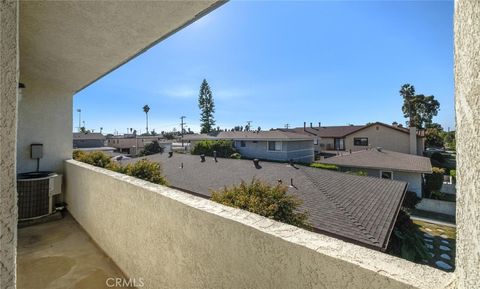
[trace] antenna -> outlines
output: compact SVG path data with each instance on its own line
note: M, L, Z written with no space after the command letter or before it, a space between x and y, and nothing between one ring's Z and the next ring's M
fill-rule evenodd
M288 123L283 126L287 129L289 129L290 125L290 123L289 125Z

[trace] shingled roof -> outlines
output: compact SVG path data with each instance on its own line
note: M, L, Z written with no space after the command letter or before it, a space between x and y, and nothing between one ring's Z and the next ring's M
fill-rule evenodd
M211 190L218 190L234 184L239 184L242 180L249 181L255 177L273 184L280 180L288 186L293 178L293 187L289 186L289 192L303 200L302 210L306 210L309 214L309 220L316 231L336 237L347 241L361 244L368 247L384 251L387 247L389 238L406 190L407 183L376 178L365 177L301 166L295 167L282 163L260 162L260 168L256 168L250 160L236 160L219 158L217 163L212 158L207 157L205 162L201 162L199 156L180 154L175 154L170 158L165 154L159 154L146 157L161 164L165 175L172 186L205 197L211 197ZM136 160L128 160L128 163Z
M290 132L307 135L311 137L317 136L327 138L342 138L353 133L375 125L379 125L402 132L408 134L409 134L409 129L403 127L391 125L380 122L375 122L365 125L359 125L337 126L325 126L317 127L313 126L299 127L287 129L280 128L276 130L287 132ZM417 130L417 137L424 137L424 130Z
M372 149L362 150L349 153L344 153L340 155L328 158L321 161L323 163L328 164L332 164L343 167L365 168L376 169L387 169L397 171L424 173L432 173L432 168L430 159L422 156L401 153L377 148Z
M73 133L73 140L104 140L106 139L104 135L100 133L94 133L90 132L86 133L80 132L76 132L78 133Z
M307 140L311 140L311 138L303 134L296 133L292 132L287 132L276 130L271 131L226 131L218 132L207 134L193 134L184 136L184 140L219 140L223 139L228 140L251 140L280 141Z

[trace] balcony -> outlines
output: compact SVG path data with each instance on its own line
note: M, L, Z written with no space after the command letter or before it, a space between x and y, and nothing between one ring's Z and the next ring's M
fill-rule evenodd
M455 46L456 100L459 166L457 219L459 223L457 269L455 273L446 273L325 236L269 220L247 212L222 206L188 194L69 160L71 155L72 109L72 95L147 48L221 5L223 1L169 2L161 1L115 2L1 1L0 58L0 121L2 128L0 143L0 205L1 288L20 288L102 288L105 277L142 278L145 282L143 288L426 288L478 288L480 259L478 239L480 227L478 147L480 106L478 102L479 64L478 60L480 7L476 1L460 0L455 3ZM42 169L65 172L66 196L71 216L59 221L18 230L18 243L17 234L15 173L34 170L37 163L30 159L29 146L33 143L43 143L45 147ZM26 84L22 101L18 99L18 82ZM18 276L15 264L18 250Z
M73 288L77 289L108 288L107 284L114 284L116 278L125 278L122 272L113 262L93 241L88 235L71 216L67 214L64 219L19 229L18 233L18 250L17 254L18 270L17 288L22 289ZM134 288L128 286L122 288Z
M123 277L122 272L131 279L142 280L145 288L316 288L320 287L331 288L444 288L452 282L454 275L329 237L277 222L248 212L218 204L189 194L72 160L65 162L66 200L70 214L63 220L21 229L19 235L19 288L36 288L31 285L48 284L47 288L58 288L63 283L78 286L73 288L98 288L89 286L105 284L107 278Z

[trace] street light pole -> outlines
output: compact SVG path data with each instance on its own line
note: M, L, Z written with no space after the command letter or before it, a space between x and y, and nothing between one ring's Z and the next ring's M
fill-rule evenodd
M79 121L78 132L80 132L81 128L81 109L77 109L77 111L79 114Z

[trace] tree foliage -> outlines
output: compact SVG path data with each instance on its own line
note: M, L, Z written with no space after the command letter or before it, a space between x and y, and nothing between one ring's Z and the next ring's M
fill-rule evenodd
M142 109L143 109L143 111L146 115L146 132L147 136L149 134L148 123L148 112L150 111L150 107L148 105L144 105Z
M400 210L394 228L387 250L391 254L398 256L411 261L420 262L428 259L428 253L425 242L417 226L413 222L408 214L402 210Z
M433 123L428 125L425 131L425 134L426 138L425 143L426 147L435 147L439 148L444 146L444 133L443 129L440 124L436 123Z
M433 95L427 96L420 94L419 95L415 94L415 89L413 85L408 84L404 84L401 88L399 92L402 97L403 97L404 101L402 108L404 115L408 120L407 125L417 127L418 129L422 129L432 123L432 118L437 115L440 107L440 103L436 100Z
M308 215L304 212L299 212L299 207L302 203L300 199L287 193L287 186L280 184L272 185L254 178L249 184L243 181L239 185L235 185L231 187L225 187L223 190L212 192L212 200L228 206L234 207L249 211L278 221L298 226L308 227L307 219Z
M159 153L163 153L164 149L159 145L158 141L154 141L145 145L141 155L150 155Z
M432 192L439 192L443 184L443 177L445 173L445 169L436 167L432 167L432 174L427 174L425 177L426 181L426 185L425 190L426 188L426 193L431 197Z
M205 78L201 84L198 102L199 107L201 111L200 125L201 127L201 133L207 133L212 132L214 128L215 122L213 114L215 111L215 107L212 94L208 83Z
M237 151L233 147L233 142L229 140L203 140L195 144L191 151L191 154L198 155L203 154L209 156L213 156L213 152L216 151L218 157L223 157L228 158Z

